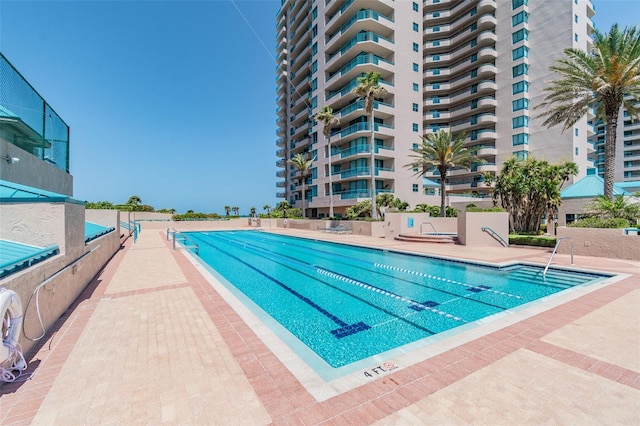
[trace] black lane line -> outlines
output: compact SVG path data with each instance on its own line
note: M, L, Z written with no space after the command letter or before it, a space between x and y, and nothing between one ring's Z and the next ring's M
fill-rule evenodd
M511 308L471 298L472 294L460 294L442 289L437 287L415 282L404 278L398 277L378 271L369 269L370 266L375 266L375 264L348 256L339 256L333 253L321 250L314 249L314 251L320 252L333 257L330 259L326 256L318 256L337 263L359 269L396 280L402 281L416 286L433 290L451 296L456 297L441 304L448 303L456 299L463 299L483 305L495 308L503 311ZM268 241L263 239L264 243L276 246L282 244L297 247L301 249L305 248L296 244L286 243L282 243L275 241ZM354 265L336 260L340 258L346 258L365 266ZM294 257L283 254L278 255L300 262L302 261ZM478 288L481 290L487 290L481 287L473 285L468 285L467 290L474 288ZM247 242L243 240L237 244L251 244L256 242ZM302 250L293 249L294 252L301 252ZM420 302L415 302L419 304Z
M307 277L361 302L369 306L411 326L431 335L437 334L438 333L419 324L417 324L387 309L377 305L363 298L330 283L320 279L314 276L294 268L286 264L273 259L269 259L273 262ZM209 242L195 236L193 237L199 239L202 243L234 258L236 257L215 246ZM227 243L232 242L237 245L241 245L246 248L244 243L226 239ZM217 235L216 236L207 233L207 236L219 239L223 238ZM311 269L315 272L315 268L305 265L300 265L307 269ZM273 278L265 275L270 280L275 281ZM286 257L282 255L276 255L281 258ZM302 263L295 259L291 259L298 263ZM263 275L264 275L261 271L256 271ZM241 263L246 264L245 262L240 261ZM256 269L248 265L252 269Z

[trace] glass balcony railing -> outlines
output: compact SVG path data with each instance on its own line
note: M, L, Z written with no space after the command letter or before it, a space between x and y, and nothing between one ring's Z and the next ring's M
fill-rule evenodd
M370 123L357 123L335 132L330 136L334 136L339 134L341 138L352 134L361 131L367 131L371 129ZM378 132L381 128L394 129L394 126L377 123L375 123L374 131Z
M334 192L334 195L339 195L341 199L346 199L367 198L371 198L371 191L368 189L360 189L356 190L352 190L340 191ZM392 193L395 191L388 189L376 189L376 194L387 193Z
M394 63L390 61L374 54L363 54L358 55L347 64L339 70L329 75L326 80L327 81L331 80L331 78L338 74L343 75L354 68L359 65L366 64L373 64L377 65L381 63L386 63L392 65Z
M393 41L389 39L379 35L373 32L364 32L358 34L346 43L337 51L330 55L327 62L337 55L342 55L352 48L352 47L358 43L366 41L373 41L377 43L381 40L385 40L393 45Z
M356 14L333 34L329 38L327 41L327 44L335 37L340 34L344 33L355 23L360 20L369 19L373 19L377 21L385 20L389 22L393 22L393 19L381 14L378 12L368 9L370 10L361 10Z
M360 100L353 103L338 111L339 117L344 117L352 112L357 110L364 109L364 101ZM393 105L391 104L378 101L374 101L374 109L379 109L380 106L387 106L393 108Z

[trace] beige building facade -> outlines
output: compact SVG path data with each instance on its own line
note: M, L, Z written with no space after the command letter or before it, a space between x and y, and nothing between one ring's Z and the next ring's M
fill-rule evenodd
M287 160L300 152L314 161L305 182L305 207L309 217L328 217L330 183L336 216L344 215L345 209L372 196L371 173L375 173L375 194L388 192L413 206L426 202L422 178L406 166L423 135L441 129L452 129L454 136L465 133L467 147L485 162L469 169L452 170L447 180L447 191L453 194L486 195L491 190L483 181L483 174L499 172L501 163L510 157L547 159L552 162L575 161L583 177L591 163L587 155L593 151L588 138L595 135L589 122L593 117L585 117L570 130L543 127L534 107L542 101L544 82L553 78L549 68L567 47L589 48L594 10L590 0L565 0L552 2L537 0L440 0L416 1L366 0L284 1L277 17L277 157L278 197L297 207L302 207L302 184L299 173ZM370 116L364 111L363 102L352 93L361 75L371 71L381 74L380 85L388 92L374 104L374 140L372 144ZM330 106L341 122L331 130L331 150L322 132L323 123L312 119L324 106ZM440 175L430 172L425 176L437 182Z

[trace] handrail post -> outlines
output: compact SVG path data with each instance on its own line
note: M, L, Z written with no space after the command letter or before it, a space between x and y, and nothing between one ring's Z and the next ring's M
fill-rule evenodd
M558 248L561 241L564 240L569 239L570 241L571 264L572 265L574 264L573 249L573 241L571 236L566 236L564 237L558 238L556 244L548 261L543 272L543 276L546 276L547 271Z

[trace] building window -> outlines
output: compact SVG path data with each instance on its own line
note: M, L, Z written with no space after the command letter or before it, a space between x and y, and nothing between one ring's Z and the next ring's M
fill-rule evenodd
M419 26L418 24L414 22L413 25L413 29L415 32L419 32Z
M578 42L578 34L574 34L574 38L575 42Z
M521 134L516 134L512 135L512 145L515 146L519 145L528 144L528 139L529 135L525 133L519 133Z
M527 75L528 73L528 65L526 64L519 64L519 65L512 67L512 76L515 77L522 75Z
M413 103L412 106L412 108L414 112L418 112L419 110L419 105L417 103Z
M419 45L417 43L413 43L413 51L418 52L419 50Z
M517 111L525 109L525 110L529 108L528 107L529 100L525 98L521 98L516 100L512 101L512 109L514 112Z
M517 48L512 50L512 60L516 60L523 57L528 57L528 47L524 46L521 46Z
M414 2L413 3L413 10L417 12L419 11L419 7L418 3Z
M529 117L524 115L523 116L513 117L512 120L512 128L514 129L522 127L527 127L528 125Z
M470 27L470 31L472 32L476 30L477 30L477 23L473 23Z
M432 99L432 103L435 104L439 104L440 102L440 98L438 96L434 96L430 99Z
M517 160L522 161L527 159L528 157L529 152L525 150L521 151L519 151L513 152L513 155Z
M470 59L471 64L472 63L477 61L477 54L473 54Z
M579 154L579 147L575 147L575 155L578 156Z
M475 38L471 40L469 44L471 48L472 47L475 47L477 44L477 38Z
M478 100L472 100L470 104L470 109L476 109L478 105Z
M419 65L417 63L413 63L413 71L415 72L419 72Z
M317 78L314 78L311 83L311 89L312 91L317 89Z
M414 92L418 92L419 90L419 85L417 83L413 83L413 90Z
M317 25L314 25L312 29L312 37L313 39L316 35L317 36L318 31L317 30Z
M439 118L440 116L440 111L436 110L434 110L431 112L432 118Z
M477 71L479 70L475 69L472 69L474 70L471 70L470 74L471 78L473 78L477 77Z
M316 19L317 17L317 5L312 11L312 19Z
M512 26L515 26L521 23L527 23L528 21L528 13L524 11L522 11L517 14L513 16L512 17Z
M412 123L412 131L414 132L418 132L418 124L416 123Z
M436 90L440 89L440 84L438 83L434 83L431 85L432 89Z
M437 40L432 42L432 46L436 47L439 46L440 46L440 41Z
M440 69L438 68L436 68L432 70L432 74L435 75L440 75Z
M529 83L526 81L519 81L521 82L514 83L512 86L512 93L515 94L525 92L523 93L528 93Z
M434 18L440 17L440 12L433 12L432 15L433 19Z
M575 130L575 136L578 136L579 134L579 130L577 127Z
M523 28L513 33L512 34L512 43L514 44L520 41L524 40L528 40L528 36L529 32L528 30Z
M478 84L475 84L470 87L470 93L472 93L472 94L477 92L478 88Z
M413 143L412 145L412 149L415 151L416 150L418 150L419 146L417 143Z
M440 26L436 26L432 27L432 32L439 32L440 30Z
M317 96L316 96L312 98L311 103L312 108L316 108L317 106Z
M472 8L470 12L470 16L474 16L477 12L477 8L475 7L473 8Z
M512 9L516 10L515 9L523 5L527 5L529 1L525 0L512 0Z
M578 23L578 15L576 15L578 14L574 15L574 19L575 23Z
M432 55L432 60L435 61L439 61L440 59L440 55Z
M418 184L412 184L412 191L415 192L419 192L419 189Z

